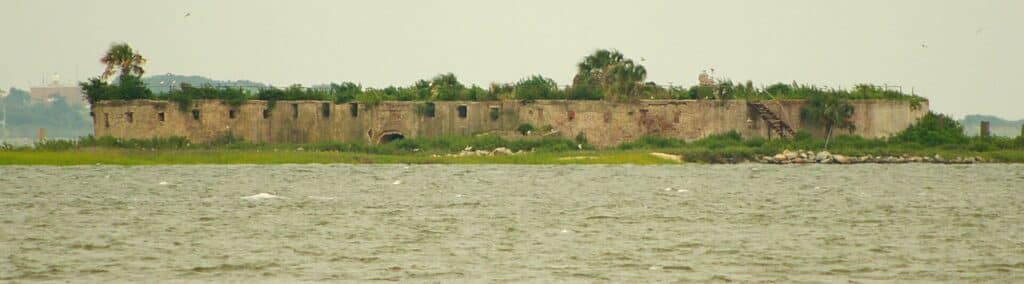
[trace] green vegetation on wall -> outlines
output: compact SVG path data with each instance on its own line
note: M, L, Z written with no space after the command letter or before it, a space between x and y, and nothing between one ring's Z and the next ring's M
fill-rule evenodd
M155 95L151 89L153 80L142 80L144 58L126 44L113 44L101 61L106 65L102 76L81 83L84 92L90 103L106 100L157 99L175 101L182 110L188 110L195 99L223 100L234 106L245 100L267 100L272 108L278 100L320 100L338 103L357 102L372 107L383 101L477 101L510 100L530 101L551 99L633 101L644 99L737 99L752 100L775 99L807 99L823 96L831 96L847 99L877 99L908 100L918 106L924 98L870 85L858 85L852 90L821 89L814 86L778 83L764 88L757 88L749 81L744 84L734 84L728 80L717 82L715 86L663 87L646 80L647 72L644 66L628 58L618 51L601 49L583 58L579 64L571 86L560 88L554 80L538 75L531 76L509 84L493 83L486 89L479 86L463 84L453 73L442 73L428 80L420 80L408 86L391 86L383 88L365 88L357 83L343 82L309 88L296 85L285 88L264 87L260 85L231 86L195 85L182 82L180 88L170 85L163 92L162 85L171 83L164 80L159 81L160 91ZM112 85L106 79L119 71L120 75Z

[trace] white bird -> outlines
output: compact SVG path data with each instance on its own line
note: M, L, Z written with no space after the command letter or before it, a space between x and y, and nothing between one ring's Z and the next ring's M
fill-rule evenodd
M393 185L401 185L402 183L402 181L401 180L397 180L393 182Z
M578 144L578 147L581 151L583 148L582 144Z

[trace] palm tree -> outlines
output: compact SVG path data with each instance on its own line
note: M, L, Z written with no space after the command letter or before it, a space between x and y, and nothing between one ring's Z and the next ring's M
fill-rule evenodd
M584 58L578 65L578 72L573 81L574 87L585 85L595 86L605 93L605 98L609 99L616 95L624 95L630 98L639 96L639 91L642 83L646 77L646 70L642 65L636 64L631 60L624 57L619 51L601 49Z
M146 63L146 59L136 52L127 43L114 43L100 60L106 66L101 78L105 80L112 76L116 72L114 71L119 69L120 77L131 76L133 73L137 76L141 77L145 72L142 66Z
M851 119L854 112L854 107L845 100L834 94L824 93L811 96L808 101L808 104L801 108L800 112L800 116L802 120L814 122L825 126L828 132L826 137L825 148L827 150L834 128L846 129L851 131L856 128Z

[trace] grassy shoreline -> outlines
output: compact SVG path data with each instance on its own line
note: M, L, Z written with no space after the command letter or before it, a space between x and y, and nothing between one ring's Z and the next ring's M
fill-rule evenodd
M0 151L0 165L46 165L63 166L100 164L109 165L184 165L207 164L330 164L334 163L353 164L513 164L536 165L595 164L625 164L648 165L678 164L678 162L650 155L648 151L611 151L543 152L512 155L480 156L451 156L432 154L378 154L326 151L276 151L219 149L157 150L145 150L98 148L81 149L60 151L38 150Z
M98 148L82 148L71 150L20 150L0 151L0 165L40 165L63 166L86 165L189 165L212 164L438 164L505 164L528 165L664 165L698 163L709 163L713 164L755 162L757 159L749 159L728 149L709 154L706 150L684 149L600 150L589 150L554 152L537 152L514 155L474 156L459 156L430 153L400 154L380 154L327 151L310 151L280 150L274 151L243 149L201 149L153 150ZM993 162L1006 163L1024 163L1024 152L1015 150L1000 150L984 152L936 151L918 154L924 156L937 154L946 157L981 157ZM657 156L650 153L665 153L681 156L682 162Z
M828 141L800 132L791 139L768 140L757 137L743 137L736 131L713 135L694 141L684 141L670 138L647 136L607 149L598 149L589 144L582 133L573 140L558 137L506 140L494 134L405 139L373 146L364 142L323 142L299 144L253 144L229 135L204 144L192 144L186 139L178 137L133 140L86 136L74 141L56 140L38 143L31 147L17 147L0 143L0 165L81 165L98 164L133 165L205 164L283 164L287 163L412 164L624 164L650 165L690 163L731 163L756 162L789 150L807 150L820 151L826 148L832 153L850 157L878 156L889 157L932 157L939 155L945 161L967 158L988 162L1024 163L1024 136L1014 138L998 137L967 137L958 123L945 116L929 114L905 131L888 138L868 139L857 136L839 136Z

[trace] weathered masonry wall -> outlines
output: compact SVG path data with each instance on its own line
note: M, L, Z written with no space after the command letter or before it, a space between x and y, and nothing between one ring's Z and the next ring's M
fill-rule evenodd
M600 147L609 147L647 135L693 140L734 130L747 137L768 137L769 128L742 100L721 101L689 100L650 100L637 103L617 103L601 101L540 101L524 104L518 101L462 102L434 102L434 114L430 116L425 102L383 102L374 106L353 103L337 104L321 101L279 101L270 109L266 101L248 101L237 107L210 100L198 100L190 111L182 112L175 103L164 101L135 100L131 101L102 101L93 106L95 135L137 139L178 136L187 138L194 142L206 142L230 134L247 141L266 142L366 141L373 144L399 135L405 138L468 135L491 132L513 139L523 137L514 130L524 122L539 128L549 124L561 137L572 138L583 132L591 143ZM851 100L855 108L853 119L856 129L852 134L873 138L889 136L908 127L929 110L926 102L914 109L908 102L884 100ZM806 102L797 100L765 101L766 106L796 130L803 130L822 137L825 133L823 127L800 121L799 110Z

